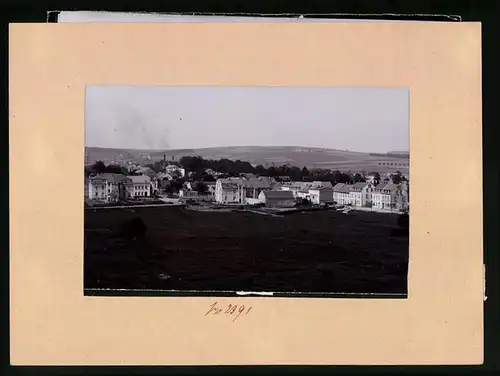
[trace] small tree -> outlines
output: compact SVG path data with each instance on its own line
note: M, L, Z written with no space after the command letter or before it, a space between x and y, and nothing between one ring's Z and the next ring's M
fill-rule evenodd
M402 180L401 178L402 178L401 174L399 171L397 172L391 176L392 180L393 183L396 184L400 184Z
M92 167L92 168L96 173L100 174L106 172L106 165L101 161L97 161Z
M110 194L110 201L115 202L119 201L120 200L120 196L118 192L114 191L113 190Z

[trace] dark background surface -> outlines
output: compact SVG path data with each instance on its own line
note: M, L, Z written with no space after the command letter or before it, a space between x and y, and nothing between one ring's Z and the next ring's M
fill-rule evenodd
M498 117L497 107L498 73L499 61L495 51L498 41L499 2L494 0L476 1L438 1L434 0L368 1L347 0L343 1L306 1L294 3L285 0L270 2L230 1L209 1L205 2L171 1L159 5L155 2L120 1L116 3L73 1L60 2L26 1L10 1L0 3L0 16L3 26L4 45L2 51L4 70L3 112L1 132L2 150L8 150L8 22L46 22L48 10L85 10L136 11L178 13L274 13L287 14L294 13L305 14L310 13L393 14L377 17L383 19L406 19L439 21L447 19L442 17L417 17L413 14L460 15L463 21L482 22L483 70L483 151L484 201L485 261L487 268L487 293L488 299L485 303L485 361L483 366L438 367L434 366L400 367L345 367L341 366L319 367L249 367L158 367L9 367L9 267L7 250L9 245L8 188L7 184L0 185L0 196L3 200L2 223L8 225L2 227L1 245L3 261L2 286L2 323L4 327L2 334L1 374L29 375L114 374L222 374L284 373L326 374L337 373L403 373L408 372L428 374L447 372L468 373L499 369L500 342L498 337L500 316L498 294L500 284L499 271L499 227L498 217L499 203L498 198L499 184L497 133ZM3 166L3 181L8 181L8 153L4 153ZM397 14L411 15L403 18Z

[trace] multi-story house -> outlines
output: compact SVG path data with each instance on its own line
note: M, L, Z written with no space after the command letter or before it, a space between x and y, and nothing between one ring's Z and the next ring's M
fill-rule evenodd
M94 175L88 178L88 198L92 200L111 202L120 200L123 196L123 184L127 177L121 174L105 173Z
M351 205L358 207L372 207L372 200L373 186L371 183L363 182L358 182L350 185L349 198Z
M333 188L329 188L325 187L323 188L309 189L308 194L308 199L314 204L328 203L332 203L334 201L333 196Z
M374 209L385 210L393 210L397 209L397 203L400 198L400 192L399 188L396 184L390 183L383 183L375 187L372 193L372 200Z
M127 199L149 197L151 197L154 191L151 180L149 176L143 175L137 176L127 176L125 181L123 182L124 190L124 197Z
M334 203L336 203L340 205L348 205L351 203L350 198L350 187L348 184L342 183L337 183L333 188L333 199Z
M241 203L240 199L238 179L234 179L228 178L230 179L219 179L216 181L215 196L215 201L219 203Z
M185 177L185 173L186 173L185 169L180 167L176 165L167 165L165 168L165 172L170 175L173 176L177 176L182 178Z
M324 181L301 182L303 181L294 181L290 182L284 182L281 187L281 190L288 190L293 192L294 197L305 198L309 198L309 190L317 190L326 188L327 189L333 189L332 183L328 181L322 182Z

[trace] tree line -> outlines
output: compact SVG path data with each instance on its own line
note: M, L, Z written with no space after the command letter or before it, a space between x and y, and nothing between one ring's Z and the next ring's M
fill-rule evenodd
M197 156L184 156L178 162L174 162L175 165L181 166L191 173L187 180L193 181L204 182L216 181L215 177L205 171L212 170L220 174L220 178L233 177L237 177L243 174L254 174L258 176L272 177L279 181L291 180L294 181L329 181L334 185L338 183L348 183L365 182L366 178L361 173L345 173L338 170L323 169L319 168L309 169L306 167L300 168L296 166L285 165L264 167L263 165L254 166L246 161L236 160L232 160L224 158L219 160L207 159ZM86 174L95 173L114 173L128 175L135 175L134 171L130 171L125 167L114 165L105 165L101 160L92 165L86 167ZM182 186L186 179L177 178L164 185L168 191L178 191ZM165 170L165 161L158 161L145 166L150 168L157 173ZM392 175L392 181L397 184L406 179L402 176L401 172L398 171ZM380 183L381 179L379 172L373 172L376 184ZM205 186L200 185L200 190L205 190Z
M360 173L350 174L335 170L317 168L313 169L309 169L306 167L300 168L296 166L285 165L264 167L263 165L254 166L246 161L236 160L232 160L224 158L217 160L207 159L197 156L186 156L179 159L179 164L187 170L195 173L202 174L208 169L227 176L239 176L242 174L251 173L260 176L272 177L279 181L288 178L293 181L330 181L333 183L348 183L363 182L367 180ZM380 174L378 178L380 181Z

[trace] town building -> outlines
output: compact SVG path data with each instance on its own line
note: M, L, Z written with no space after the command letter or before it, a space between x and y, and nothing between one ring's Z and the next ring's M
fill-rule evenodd
M398 209L397 207L398 201L401 201L400 193L400 189L396 184L390 183L382 183L375 187L372 194L373 208L379 210L389 210Z
M182 178L185 177L186 173L185 169L180 167L179 166L170 164L165 167L165 172L170 175L174 177L177 176Z
M218 179L215 188L215 200L220 203L230 203L255 204L259 202L259 196L262 191L275 189L278 185L274 178L264 177L246 179L242 177L238 178Z
M370 173L365 175L366 182L372 184L372 185L376 185L378 182L377 183L377 178L376 174L372 173Z
M333 188L323 187L324 188L310 189L308 192L310 203L318 205L324 203L333 203Z
M88 184L88 198L92 200L111 202L120 200L123 196L123 184L127 177L121 174L106 173L102 173L94 176L89 177Z
M350 187L348 184L342 183L337 183L333 188L333 199L334 203L341 205L348 205L351 203L350 198Z
M291 191L281 190L263 190L259 195L259 201L265 204L266 207L283 208L292 208L295 204L295 199Z
M242 179L238 180L239 194L241 203L250 204L255 204L259 200L259 196L262 191L271 190L277 186L277 183L275 179L267 177L253 177L248 179Z
M309 190L315 190L323 188L328 188L333 189L331 182L327 181L323 182L324 181L315 181L309 182L295 181L290 182L286 182L282 183L281 189L287 191L291 191L295 198L308 198L306 197L309 193Z
M310 201L309 189L303 189L298 191L294 190L289 190L281 188L285 191L291 191L294 196L294 198L299 199L304 199Z
M372 196L373 186L371 183L363 182L358 182L349 186L349 200L351 205L359 207L372 207Z
M216 202L225 204L230 203L240 203L240 199L238 179L229 178L227 179L219 179L216 181L215 196L215 200Z
M150 178L146 175L140 175L136 176L127 176L125 181L123 182L124 190L124 195L125 199L140 198L147 197L151 197L153 193L153 186Z

